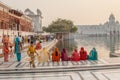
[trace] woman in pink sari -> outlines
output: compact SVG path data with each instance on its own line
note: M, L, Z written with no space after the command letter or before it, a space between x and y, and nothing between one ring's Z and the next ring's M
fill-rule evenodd
M61 53L61 57L62 61L68 61L69 59L69 57L68 57L66 49L64 48Z
M71 60L74 61L79 61L80 59L79 53L78 53L77 49L74 49L73 53L72 54Z

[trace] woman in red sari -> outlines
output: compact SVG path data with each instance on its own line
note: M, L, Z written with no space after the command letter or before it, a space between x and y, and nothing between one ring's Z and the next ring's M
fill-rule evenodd
M80 59L79 53L78 53L77 49L74 49L73 53L72 54L71 60L74 61L79 61Z
M40 50L42 48L41 43L41 41L39 41L36 45L35 49L38 50Z
M87 53L84 49L84 47L81 47L79 54L80 52L80 60L87 60Z

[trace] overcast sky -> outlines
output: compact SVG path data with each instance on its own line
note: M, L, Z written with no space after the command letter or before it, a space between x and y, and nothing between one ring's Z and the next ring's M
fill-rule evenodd
M36 9L39 8L42 12L42 16L44 17L43 20L43 25L47 26L47 25L51 23L51 21L56 19L59 18L69 19L73 21L75 25L81 24L79 25L86 24L93 24L91 25L96 24L103 23L108 20L109 15L112 13L113 13L118 21L120 21L120 0L0 0L1 1L8 5L9 6L13 8L18 9L23 11L27 8L29 8L34 12L36 12Z

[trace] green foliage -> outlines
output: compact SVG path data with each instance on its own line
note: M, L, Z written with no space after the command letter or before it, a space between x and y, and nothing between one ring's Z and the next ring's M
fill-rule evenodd
M71 32L75 33L76 32L78 28L77 27L73 27L71 30Z
M48 32L52 33L61 32L76 32L77 30L77 26L76 28L71 20L69 20L58 18L57 20L52 22L48 27L48 28L45 29L47 33Z
M46 31L47 28L44 26L42 28L43 31Z

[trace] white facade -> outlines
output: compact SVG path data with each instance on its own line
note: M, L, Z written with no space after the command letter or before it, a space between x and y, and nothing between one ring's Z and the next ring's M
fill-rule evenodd
M83 35L81 34L92 35L111 35L115 34L120 35L120 25L118 21L115 21L115 18L113 14L111 14L109 18L109 21L103 24L104 25L99 24L101 25L77 25L78 29L77 33Z
M38 9L37 10L37 14L34 14L30 9L26 9L25 12L25 14L31 18L32 18L33 24L34 25L33 28L34 32L41 32L42 30L42 17L43 19L41 11Z

